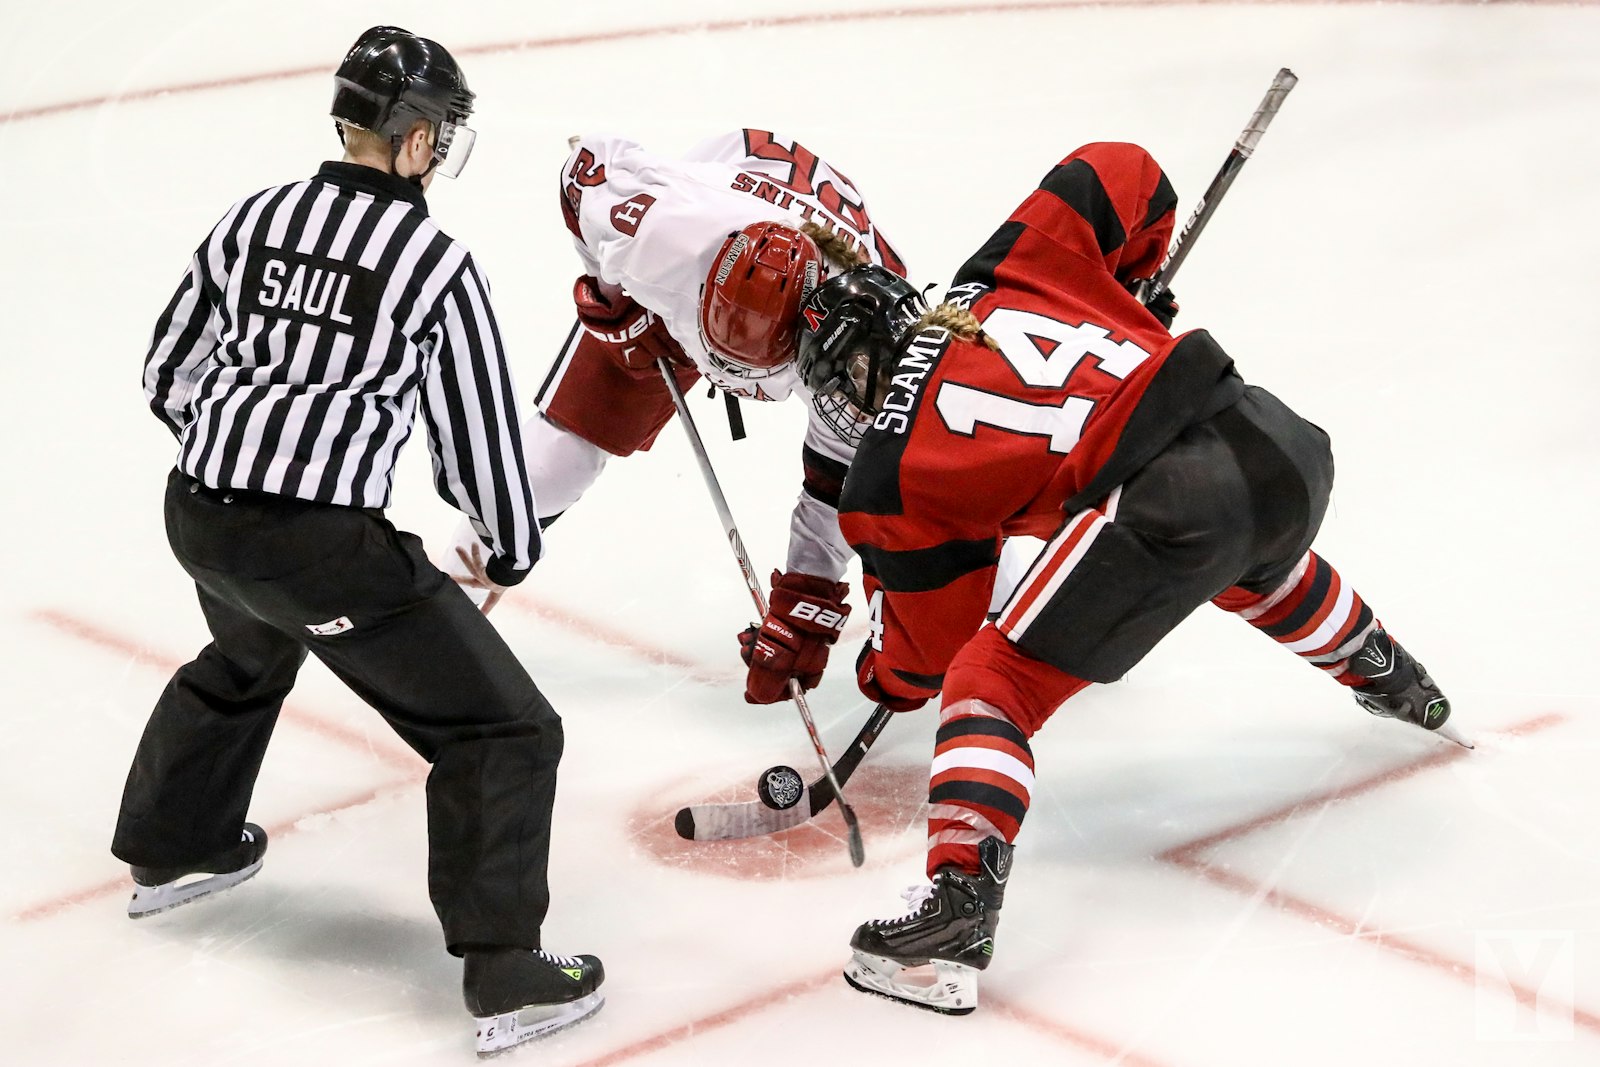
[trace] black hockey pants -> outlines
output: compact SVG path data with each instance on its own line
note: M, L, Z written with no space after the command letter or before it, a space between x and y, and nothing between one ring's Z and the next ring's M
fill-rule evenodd
M214 641L173 677L151 715L129 774L111 851L120 859L139 866L178 866L236 844L276 717L309 650L374 709L432 768L427 781L430 895L453 954L475 944L537 947L548 902L547 866L552 808L563 741L562 722L497 632L462 591L427 561L419 538L396 530L378 511L318 504L274 496L207 489L174 470L166 494L167 533L177 559L193 578Z
M1309 548L1325 516L1335 472L1327 435L1265 390L1251 386L1237 403L1190 427L1126 482L1107 507L1070 518L1026 576L998 621L999 629L1026 653L1080 679L1106 683L1122 677L1189 614L1234 585L1253 590L1270 590L1284 579ZM1074 527L1087 518L1097 521L1075 549ZM1052 552L1067 560L1052 571Z

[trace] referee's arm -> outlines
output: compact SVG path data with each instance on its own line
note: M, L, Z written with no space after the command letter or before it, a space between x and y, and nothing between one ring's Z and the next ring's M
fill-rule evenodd
M187 409L198 375L212 353L216 340L213 318L215 286L209 283L202 258L209 241L192 257L189 269L157 323L145 362L143 383L148 405L177 437L188 420Z
M533 494L526 471L515 392L503 352L486 284L469 255L461 271L440 298L440 317L432 332L435 343L421 394L438 491L443 498L471 518L478 533L495 554L485 568L491 580L507 587L521 581L543 552Z

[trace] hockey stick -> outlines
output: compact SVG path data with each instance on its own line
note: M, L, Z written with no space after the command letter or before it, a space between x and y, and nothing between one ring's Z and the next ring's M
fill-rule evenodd
M732 549L753 599L759 619L768 613L766 598L747 553L696 426L669 363L663 358L656 361L677 410ZM847 843L852 864L858 867L864 863L864 848L856 814L844 797L841 783L832 769L830 760L811 713L799 680L792 677L789 681L790 695L806 729L824 774L825 782L839 800L839 809L847 829Z
M1191 250L1194 241L1207 223L1244 164L1251 156L1264 133L1298 79L1289 68L1280 68L1261 103L1238 138L1223 164L1201 197L1182 230L1177 234L1169 251L1153 278L1141 283L1135 295L1148 306L1170 287L1171 280Z
M767 835L800 825L817 815L835 799L834 780L841 786L847 782L894 713L880 703L875 709L849 746L832 766L832 776L820 777L805 788L799 800L788 808L776 809L759 800L691 805L678 810L674 825L679 836L689 840L704 841L739 839Z

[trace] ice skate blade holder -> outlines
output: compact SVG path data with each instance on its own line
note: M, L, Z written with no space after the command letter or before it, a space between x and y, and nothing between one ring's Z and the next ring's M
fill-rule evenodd
M603 994L596 992L570 1002L550 1005L534 1005L492 1016L474 1017L477 1024L477 1054L479 1058L489 1058L511 1050L527 1042L548 1036L583 1021L599 1011L604 1003Z
M907 966L897 961L856 951L842 974L851 986L861 991L941 1014L964 1015L972 1013L978 1005L978 970L970 966L943 960L932 960L923 965Z
M261 870L264 860L258 861L237 871L215 874L199 872L157 886L145 886L135 883L135 890L128 906L128 917L136 919L146 918L230 888L250 879Z

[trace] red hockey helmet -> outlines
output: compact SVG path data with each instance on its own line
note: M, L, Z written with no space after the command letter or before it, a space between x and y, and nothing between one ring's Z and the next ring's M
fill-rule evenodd
M797 355L797 321L801 302L817 287L822 267L821 251L810 237L789 225L768 221L749 225L728 236L716 256L700 293L699 326L713 365L732 376L747 378L767 377L788 365Z

